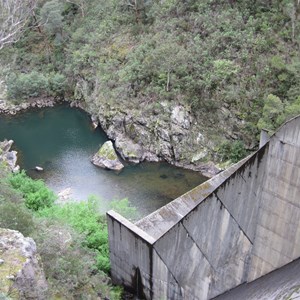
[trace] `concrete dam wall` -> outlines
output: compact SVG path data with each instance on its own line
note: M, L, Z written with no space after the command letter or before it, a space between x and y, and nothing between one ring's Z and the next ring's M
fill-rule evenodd
M258 151L209 180L134 224L112 211L107 212L112 276L114 282L131 288L139 297L149 299L211 299L243 283L252 281L300 257L300 116L286 123Z

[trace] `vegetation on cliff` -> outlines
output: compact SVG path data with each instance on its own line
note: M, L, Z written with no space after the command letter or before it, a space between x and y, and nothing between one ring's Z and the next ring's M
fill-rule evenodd
M300 6L298 1L290 0L259 1L251 2L242 0L206 1L189 0L185 1L174 0L156 1L152 0L124 1L83 1L77 0L71 1L39 0L26 32L16 44L1 51L2 65L9 61L9 68L1 71L6 74L9 96L16 99L25 99L29 97L45 95L62 96L71 96L84 101L89 101L93 93L92 101L96 102L104 99L106 103L122 103L127 106L137 106L141 104L159 108L161 99L190 104L198 120L211 127L218 121L219 116L216 112L226 107L240 122L240 128L226 138L242 140L248 148L255 143L259 129L264 126L272 130L286 118L300 112L299 105L300 62L299 57L299 20Z
M101 215L99 211L99 200L92 197L86 202L75 202L63 204L53 204L54 193L47 189L42 181L33 180L26 176L24 172L13 174L9 173L0 165L0 228L7 228L20 231L23 235L32 237L37 244L38 252L41 257L49 287L49 298L76 299L87 296L95 299L99 296L109 299L120 299L121 289L110 285L109 271L110 267L108 247L108 236L105 216ZM113 208L133 216L135 210L128 205L128 200L113 201Z

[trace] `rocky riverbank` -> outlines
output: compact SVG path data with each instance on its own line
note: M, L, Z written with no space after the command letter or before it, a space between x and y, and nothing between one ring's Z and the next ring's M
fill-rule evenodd
M12 115L14 115L22 111L24 111L30 108L32 108L53 107L58 101L58 100L52 97L34 98L19 102L10 101L7 96L7 88L4 81L0 77L0 114L2 113Z
M170 104L170 102L162 102L153 107L145 106L141 106L137 107L131 106L114 105L103 102L95 101L87 101L82 103L80 107L87 111L97 120L110 139L114 141L115 147L122 158L127 161L134 163L138 163L144 161L166 161L173 165L201 172L204 175L210 177L216 174L220 171L213 162L215 159L213 150L215 145L203 127L192 114L190 107L179 104Z
M32 108L53 107L58 101L53 98L49 98L41 99L37 98L39 99L31 99L25 102L24 102L17 104L11 102L3 99L0 99L0 114L2 113L12 115L14 115L18 113L26 110L30 108Z
M134 163L138 163L144 161L165 161L176 166L194 170L200 172L204 175L210 177L216 174L220 171L214 163L215 159L215 143L207 128L194 116L189 106L178 103L168 101L156 103L155 105L131 105L125 106L121 103L109 103L104 100L96 100L86 96L85 100L69 102L71 107L76 107L84 110L91 114L92 123L95 128L99 123L110 139L114 141L114 145L116 150L124 160ZM6 99L5 86L1 81L0 91L0 113L14 115L19 112L32 108L52 107L58 102L55 98L35 99L30 99L19 104L15 104Z

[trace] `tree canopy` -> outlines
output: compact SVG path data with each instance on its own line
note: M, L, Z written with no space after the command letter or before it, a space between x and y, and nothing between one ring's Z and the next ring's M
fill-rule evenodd
M30 17L33 13L36 6L37 0L0 0L0 49L4 47L5 45L13 43L19 40L22 35L22 33L25 29Z

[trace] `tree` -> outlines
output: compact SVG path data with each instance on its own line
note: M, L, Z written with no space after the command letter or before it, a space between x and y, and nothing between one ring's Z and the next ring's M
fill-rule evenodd
M81 13L81 16L84 17L85 15L85 0L66 0L66 2L70 3L76 6L80 9Z
M126 3L127 7L134 11L135 17L135 19L137 23L141 23L142 20L143 22L145 11L145 6L147 5L147 1L143 0L127 0Z
M32 15L37 3L37 0L0 0L0 50L6 45L11 44L17 42L20 38L29 20Z
M53 35L57 34L62 32L63 24L63 19L62 12L63 14L64 4L60 1L56 0L53 0L46 2L41 9L41 18L44 24L44 27L48 33L48 34Z

